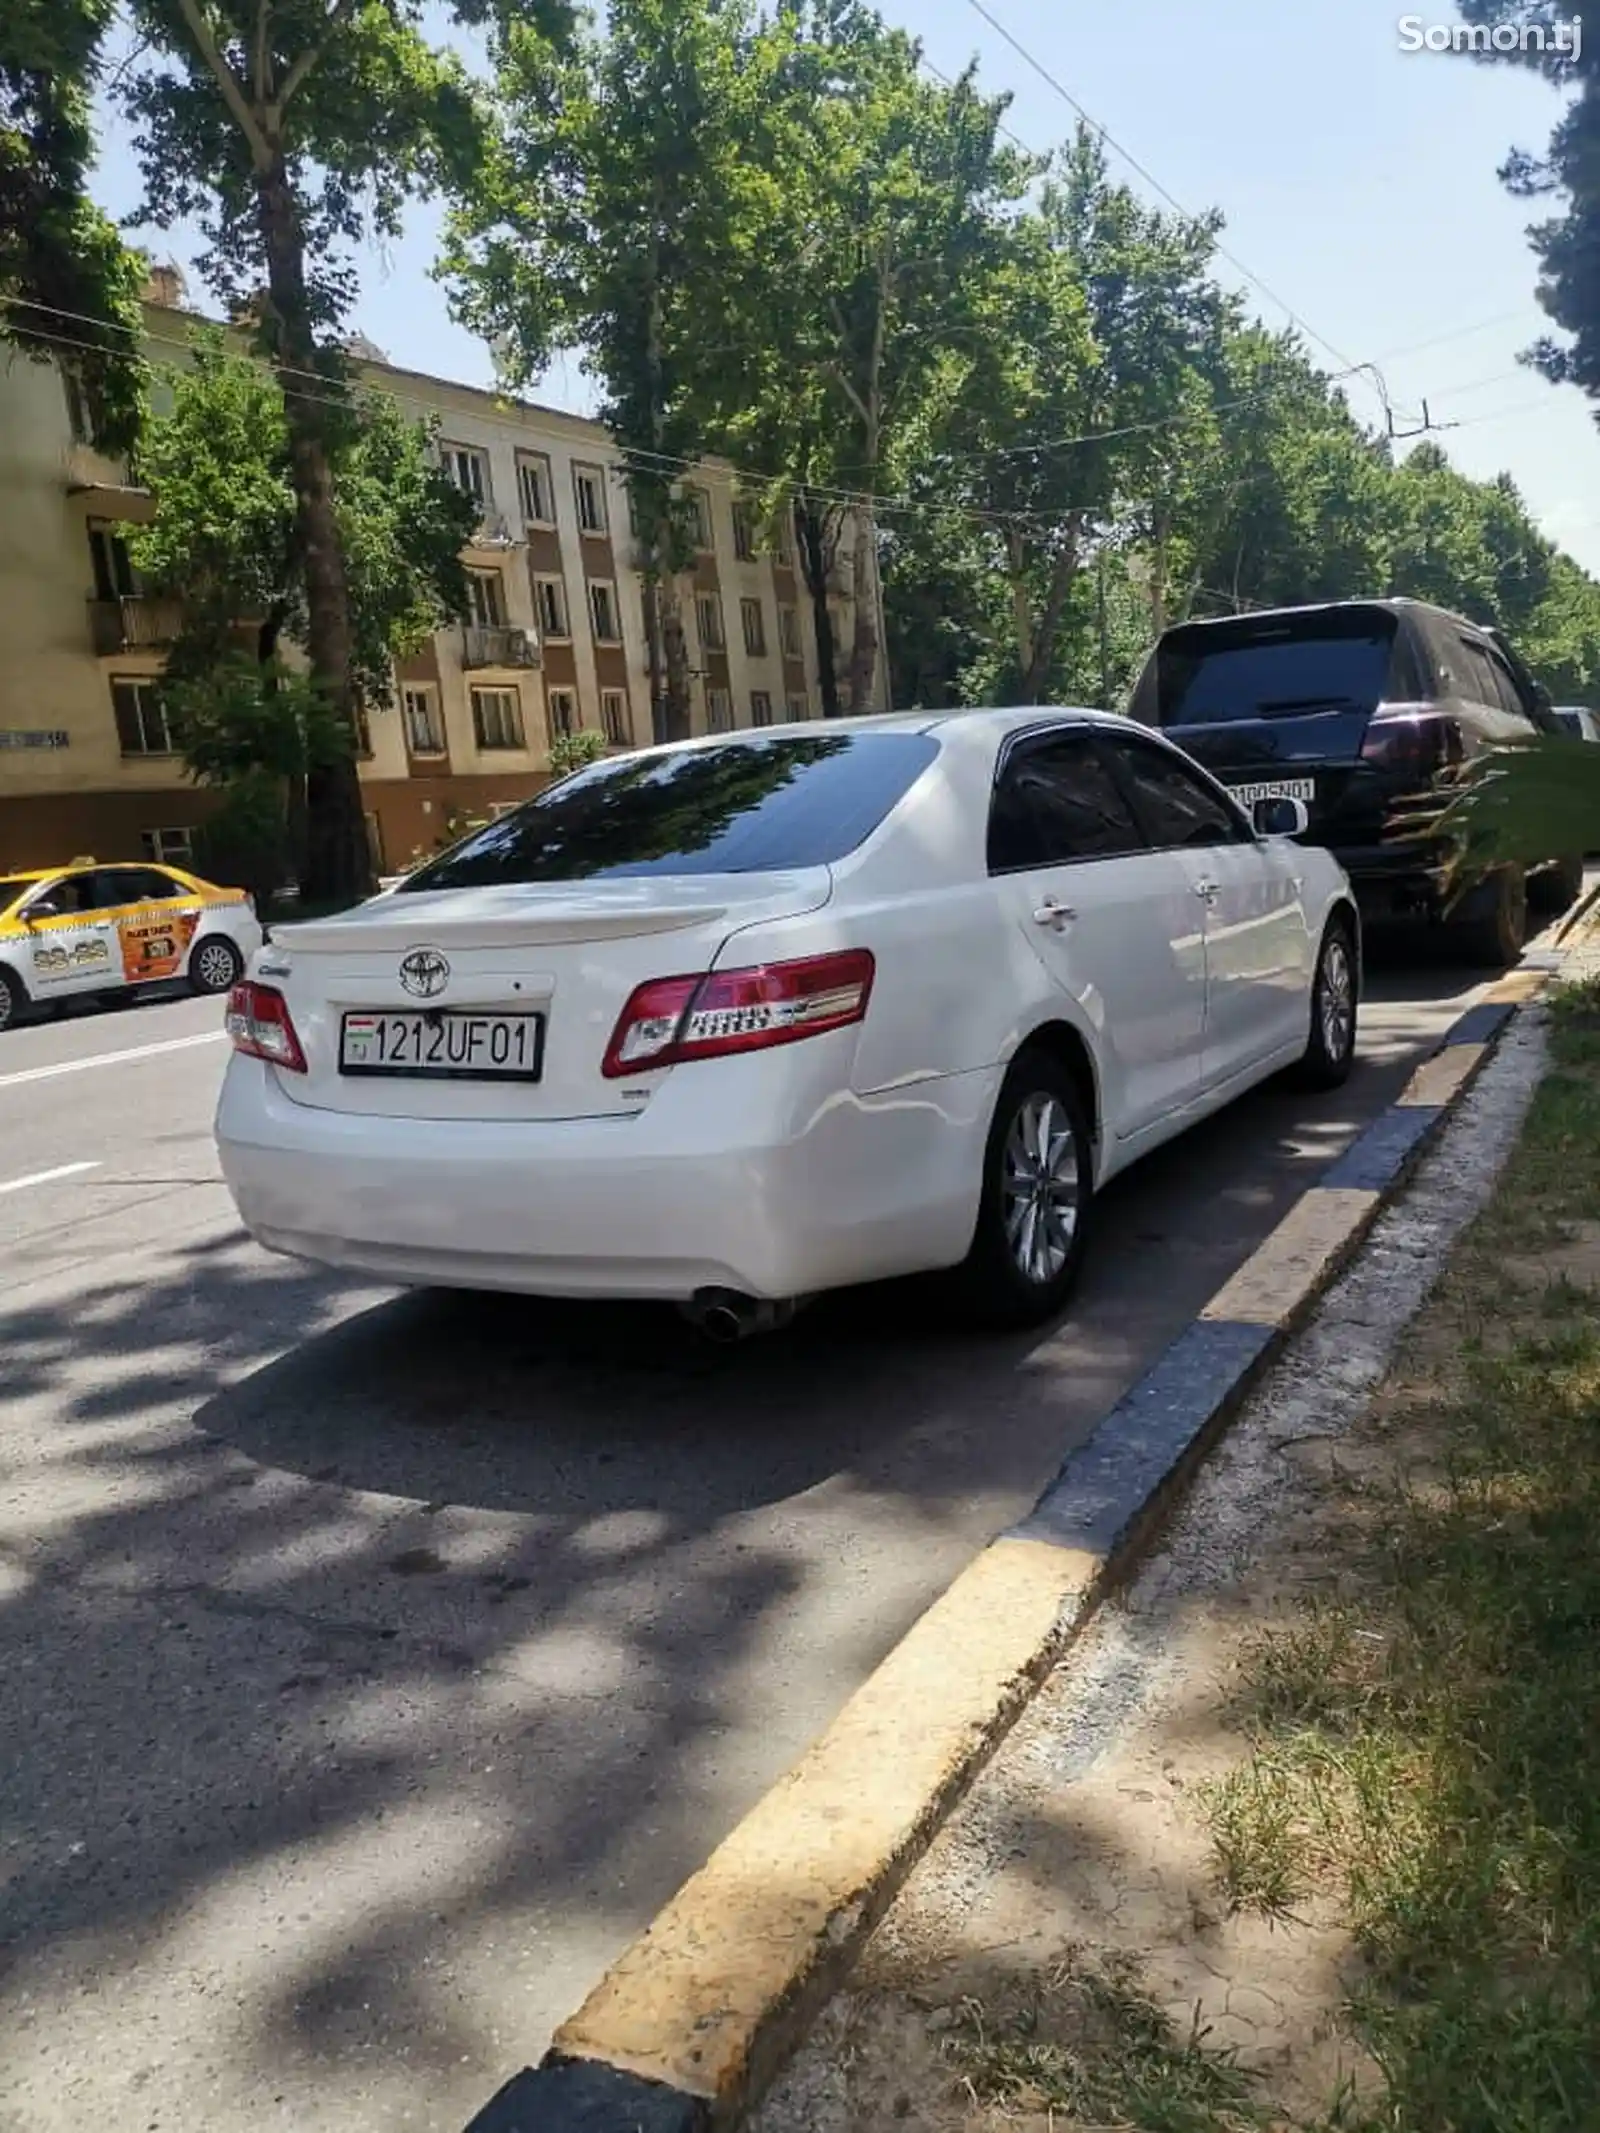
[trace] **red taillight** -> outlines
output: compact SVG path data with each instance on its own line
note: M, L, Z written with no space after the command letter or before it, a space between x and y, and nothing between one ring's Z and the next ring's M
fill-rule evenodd
M655 980L638 987L625 1006L604 1056L602 1072L609 1079L680 1063L771 1047L849 1026L863 1020L873 984L874 960L867 950L851 950L791 961Z
M289 1071L306 1072L306 1062L285 998L276 989L246 980L234 986L229 996L225 1026L236 1052L257 1058Z
M1465 753L1464 737L1458 721L1448 715L1425 712L1402 712L1387 714L1380 712L1370 720L1361 750L1363 760L1384 771L1405 770L1425 778L1463 761Z

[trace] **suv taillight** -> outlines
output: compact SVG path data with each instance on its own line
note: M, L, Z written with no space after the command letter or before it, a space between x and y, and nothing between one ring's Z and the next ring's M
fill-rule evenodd
M236 1051L293 1072L306 1072L306 1060L284 996L274 988L244 980L231 989L224 1025Z
M611 1079L690 1061L773 1047L846 1027L864 1019L876 968L868 950L848 950L809 958L650 981L636 989L623 1010L604 1055L601 1073Z
M1445 713L1407 711L1375 714L1369 723L1361 750L1362 760L1384 771L1410 771L1425 779L1461 763L1466 756L1462 728L1455 718Z

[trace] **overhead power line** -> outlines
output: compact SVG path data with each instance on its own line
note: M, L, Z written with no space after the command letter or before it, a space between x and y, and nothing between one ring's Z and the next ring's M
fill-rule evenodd
M1039 78L1174 211L1191 223L1200 219L1137 157L1114 136L1034 53L1016 37L982 0L969 0L969 5ZM1213 250L1282 313L1296 329L1331 354L1349 376L1376 366L1359 365L1321 333L1230 248L1216 241ZM1380 394L1388 414L1387 390L1380 382Z

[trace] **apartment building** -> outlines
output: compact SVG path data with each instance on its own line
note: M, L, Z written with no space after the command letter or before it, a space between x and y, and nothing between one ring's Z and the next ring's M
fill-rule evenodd
M359 374L417 418L437 421L443 465L480 506L479 526L467 553L470 616L398 666L393 702L371 713L359 767L375 859L390 870L437 846L453 821L494 812L537 791L550 775L550 743L563 733L592 728L620 751L652 740L642 580L635 565L621 461L605 429L580 417L404 370L362 347ZM78 855L182 859L211 798L186 779L162 710L159 676L181 612L140 589L126 534L155 508L136 476L86 445L69 376L0 347L0 869L45 865ZM788 555L763 553L730 469L709 462L685 478L699 532L694 570L682 589L691 663L693 731L729 730L821 715L815 649L805 589ZM183 359L200 320L175 306L169 274L162 302L147 302L144 323L156 375ZM838 573L836 624L850 628L847 558Z

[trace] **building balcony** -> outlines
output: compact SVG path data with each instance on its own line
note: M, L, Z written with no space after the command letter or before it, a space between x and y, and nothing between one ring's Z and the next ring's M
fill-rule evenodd
M502 511L492 505L482 508L478 522L468 543L470 549L498 552L526 545L513 528Z
M176 600L142 595L129 595L110 599L91 599L88 604L91 635L96 655L104 657L135 650L165 650L176 639L181 623L181 606Z
M533 633L521 627L470 624L463 627L462 666L469 670L486 668L515 669L535 668L541 664L539 644Z

